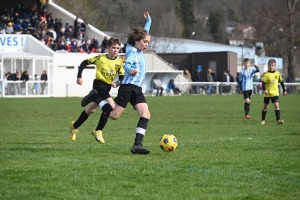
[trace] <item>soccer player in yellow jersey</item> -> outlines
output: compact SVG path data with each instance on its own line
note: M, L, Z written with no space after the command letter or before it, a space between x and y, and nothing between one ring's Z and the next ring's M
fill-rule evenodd
M287 93L284 84L283 79L280 73L280 72L275 70L276 65L276 61L274 59L270 59L268 62L268 71L263 74L261 78L262 85L264 92L264 105L262 111L262 118L261 125L264 125L267 111L270 99L274 105L276 120L278 125L282 124L285 122L284 121L280 119L279 98L279 90L278 83L280 83L282 87L284 97Z
M77 84L81 85L83 83L82 76L83 69L88 65L92 64L96 65L96 73L95 78L93 82L93 89L97 91L100 97L104 99L114 108L115 104L109 93L111 87L115 88L119 86L124 77L123 61L117 56L119 52L121 44L117 38L111 37L108 41L107 54L98 55L94 57L84 60L80 65L77 76ZM82 112L77 120L69 123L71 138L74 142L76 139L76 133L79 133L78 129L88 118L90 114L94 113L98 106L95 102L91 102L88 108L83 111ZM102 112L99 122L95 130L91 131L97 141L103 144L105 143L102 135L102 131L106 124L108 120L108 115L104 112ZM119 77L119 81L114 81L117 73ZM82 104L83 107L86 106Z

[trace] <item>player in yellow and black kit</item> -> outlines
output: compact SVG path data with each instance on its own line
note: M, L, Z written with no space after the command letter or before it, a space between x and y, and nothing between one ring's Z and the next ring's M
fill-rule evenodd
M108 53L96 56L83 61L80 65L77 76L77 84L81 85L83 81L82 80L82 72L85 67L92 64L96 65L96 77L93 82L93 89L97 91L100 97L104 99L114 108L115 104L109 93L111 87L115 88L119 86L120 82L124 78L124 74L123 61L117 56L119 52L121 44L117 38L111 37L108 41L108 48L107 46ZM98 106L96 103L92 102L87 109L84 110L79 117L75 122L73 121L69 123L71 138L74 142L76 139L76 134L80 131L76 130L86 121L90 114L94 113ZM108 120L108 115L102 111L99 122L95 130L91 131L97 141L104 144L105 142L102 135L102 131L106 124ZM119 77L119 81L114 81L117 73ZM82 107L87 106L82 103Z
M280 83L282 87L284 96L287 94L281 74L277 71L275 69L276 65L276 61L274 59L270 59L268 62L268 71L263 74L261 78L263 90L264 90L264 105L262 111L262 118L261 125L265 125L265 119L270 99L274 105L276 120L278 125L282 124L285 122L284 121L280 119L279 98L279 90L278 83Z

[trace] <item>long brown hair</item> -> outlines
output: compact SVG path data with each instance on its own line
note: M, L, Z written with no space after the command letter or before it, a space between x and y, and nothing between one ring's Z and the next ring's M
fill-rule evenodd
M133 46L134 46L136 41L140 41L142 39L146 37L144 36L150 35L145 29L141 27L135 28L133 26L133 32L129 33L128 32L126 37L129 39L127 39L127 43Z

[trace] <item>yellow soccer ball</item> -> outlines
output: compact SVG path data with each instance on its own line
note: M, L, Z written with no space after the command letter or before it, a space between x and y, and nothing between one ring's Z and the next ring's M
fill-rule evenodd
M166 134L162 136L159 142L160 147L163 151L167 152L171 152L175 150L176 149L178 145L178 141L176 137L174 135L170 134Z

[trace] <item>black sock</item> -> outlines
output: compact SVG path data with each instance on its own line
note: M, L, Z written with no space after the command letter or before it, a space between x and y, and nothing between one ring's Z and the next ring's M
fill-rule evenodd
M262 110L262 121L265 121L265 117L266 117L267 110Z
M107 115L108 117L113 109L109 103L107 103L103 106L101 107L103 108L101 108L103 112L105 112Z
M248 115L250 110L250 103L246 103L246 101L244 105L245 115Z
M275 110L276 121L280 120L280 110Z
M141 117L140 118L138 124L137 124L137 131L134 145L142 145L142 143L147 127L147 126L149 119ZM141 131L142 132L138 133L139 132L138 130L141 129L140 131Z
M134 145L142 145L142 140L143 142L144 135L139 133L136 133L136 137L135 140Z
M108 120L108 115L105 113L103 111L100 117L99 122L96 128L96 130L101 130L101 132L104 128Z
M85 109L81 114L77 120L74 124L75 125L73 125L76 130L79 126L80 127L88 118L90 116L86 114Z
M250 111L250 103L248 103L248 115Z

